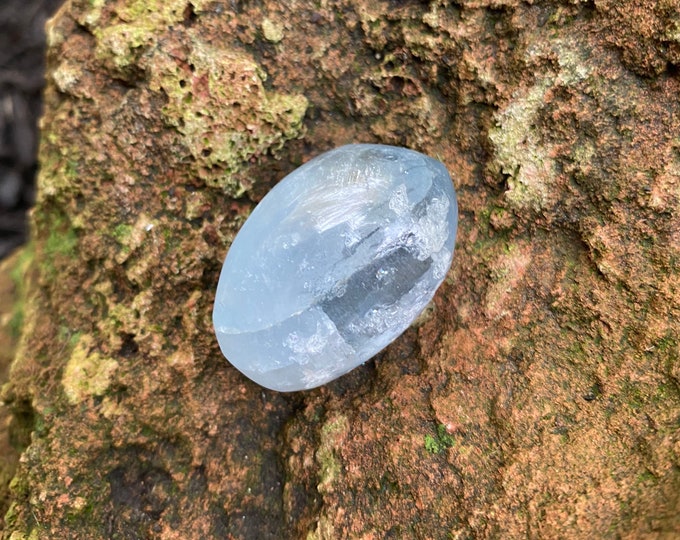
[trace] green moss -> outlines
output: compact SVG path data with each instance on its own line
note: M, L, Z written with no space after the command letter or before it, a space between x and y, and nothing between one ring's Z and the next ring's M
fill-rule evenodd
M442 448L436 438L429 434L426 434L424 438L424 445L426 450L431 453L436 454L441 452Z
M49 425L44 416L39 414L36 414L34 422L34 429L35 435L39 437L43 437L47 434Z
M69 327L64 325L60 325L57 330L57 339L63 344L69 347L71 351L76 344L79 339L80 334L79 332L75 332Z
M46 131L43 136L44 143L40 155L40 161L41 165L37 180L39 196L43 198L49 196L56 196L60 194L73 192L77 187L81 175L79 170L82 157L79 149L69 147L65 145L60 132Z
M125 245L127 238L131 235L133 228L131 225L125 224L118 224L113 230L111 234L121 244Z
M621 398L624 403L634 411L638 411L645 405L646 397L641 388L636 384L630 381L626 381L623 385L621 391Z
M672 382L663 382L656 387L654 391L650 396L650 402L661 407L673 406L680 409L680 392L678 389L677 385ZM676 422L680 423L680 418L678 418ZM671 405L672 402L675 405Z
M15 498L22 498L28 496L30 489L27 479L23 476L15 476L11 481L9 485L10 490L15 494Z
M42 268L44 275L50 278L54 278L61 259L71 259L75 257L77 253L78 238L76 232L67 219L59 214L52 216L51 214L48 221L40 226L42 230L47 230L48 234L43 246Z
M10 277L15 287L19 288L23 287L25 273L27 269L34 257L34 247L33 243L28 243L21 251L14 266L10 271Z
M340 416L322 426L320 443L316 455L317 460L320 466L320 482L318 487L320 491L325 491L329 490L341 471L341 464L337 457L335 452L340 440L348 430L348 419L344 416Z
M455 438L447 432L446 427L442 424L438 424L436 434L426 434L424 438L424 444L426 451L427 451L433 454L438 454L449 448L453 447L455 444Z
M34 257L34 244L30 243L22 249L17 259L16 263L10 272L10 277L16 290L16 299L14 303L9 323L9 328L12 335L15 339L19 337L23 325L25 309L24 302L26 287L26 273Z
M4 524L8 529L12 527L16 524L17 518L17 502L12 502L4 517ZM11 488L11 482L10 485Z
M645 470L639 474L636 479L636 484L640 484L655 485L658 483L658 479L650 470Z
M75 231L72 229L68 229L64 231L54 230L50 232L46 242L45 249L46 255L53 257L56 255L73 256L77 245L77 237Z
M81 523L85 523L92 519L95 514L96 505L92 502L88 501L82 497L76 497L65 516L67 521L72 524Z

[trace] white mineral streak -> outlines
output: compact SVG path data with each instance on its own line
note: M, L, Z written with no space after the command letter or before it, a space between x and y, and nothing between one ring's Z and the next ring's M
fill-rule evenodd
M372 357L402 333L427 305L444 278L452 260L457 224L457 201L450 178L442 163L411 150L381 145L348 145L318 156L283 179L260 203L234 240L222 269L212 318L221 350L233 365L259 384L275 390L290 391L313 388L337 378Z

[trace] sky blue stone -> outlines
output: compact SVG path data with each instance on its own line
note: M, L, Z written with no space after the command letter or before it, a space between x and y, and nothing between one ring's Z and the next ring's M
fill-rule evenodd
M214 327L222 353L237 369L262 386L279 391L293 391L313 388L339 377L374 356L407 329L432 298L451 266L457 227L457 201L451 178L441 162L409 149L381 145L357 144L344 146L318 156L285 177L259 203L232 243L221 271L213 313Z

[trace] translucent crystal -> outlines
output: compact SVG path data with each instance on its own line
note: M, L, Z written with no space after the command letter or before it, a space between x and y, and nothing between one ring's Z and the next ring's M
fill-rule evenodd
M318 156L288 175L265 196L239 232L228 253L219 280L213 314L214 328L223 354L237 369L262 386L282 392L313 388L337 378L375 355L403 332L428 304L451 266L457 226L457 201L450 177L442 163L409 149L381 145L355 144L341 147Z

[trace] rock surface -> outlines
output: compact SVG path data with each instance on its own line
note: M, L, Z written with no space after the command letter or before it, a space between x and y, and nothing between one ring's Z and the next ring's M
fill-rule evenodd
M3 397L11 408L21 453L4 534L13 538L479 538L674 538L680 529L680 191L680 87L676 3L655 1L533 2L498 0L435 2L344 0L320 3L72 0L52 21L37 207L32 217L34 256L24 278L23 333ZM304 393L284 394L264 390L222 360L212 329L211 313L222 257L251 209L278 180L321 152L351 142L376 142L414 148L441 161L454 176L460 212L456 257L429 310L383 353L334 382Z

